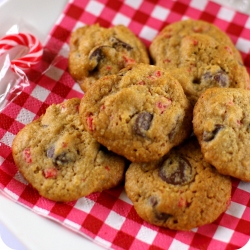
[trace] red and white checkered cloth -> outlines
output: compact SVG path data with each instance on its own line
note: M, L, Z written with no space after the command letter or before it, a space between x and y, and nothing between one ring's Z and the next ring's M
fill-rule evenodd
M32 211L38 213L78 232L107 248L120 249L183 249L236 249L245 245L249 239L250 231L250 183L245 183L235 179L233 181L232 202L228 210L217 219L214 223L194 229L190 232L174 231L150 225L138 217L130 201L127 197L122 186L105 192L93 194L70 203L57 203L46 199L42 197L26 183L14 164L11 151L12 140L21 128L44 113L46 108L53 103L58 103L73 97L81 97L83 94L78 86L72 79L67 70L67 57L69 49L68 45L70 33L77 28L86 24L100 23L104 27L120 24L128 26L148 46L157 33L167 24L187 18L200 19L214 23L228 34L241 52L246 66L250 69L250 17L207 0L185 0L177 1L155 0L127 0L123 1L101 0L71 0L67 5L49 35L42 60L39 64L32 68L28 75L30 83L15 100L8 105L0 114L0 189L18 203L26 207Z

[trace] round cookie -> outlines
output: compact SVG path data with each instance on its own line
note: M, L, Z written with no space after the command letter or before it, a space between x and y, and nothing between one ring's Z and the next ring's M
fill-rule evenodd
M192 107L187 99L179 82L175 79L163 69L152 65L142 64L137 64L122 70L116 75L108 76L104 77L95 83L86 93L81 102L80 109L80 113L81 119L86 128L93 136L98 141L109 149L120 155L124 156L132 162L146 162L158 159L166 153L173 147L181 143L185 138L189 136L192 128Z
M249 74L243 64L238 60L236 60L231 48L206 33L198 33L186 34L187 29L184 29L184 36L175 33L177 32L173 27L173 35L167 39L156 38L156 42L153 41L151 48L151 53L157 66L164 68L171 72L180 82L190 102L194 105L202 92L208 88L213 87L222 87L245 88L243 89L249 88L250 84Z
M225 89L217 88L211 88L203 93L198 100L194 108L194 113L193 124L194 132L198 139L205 159L216 168L220 173L238 178L245 181L250 181L250 117L250 94L249 90L229 88Z
M229 36L224 32L216 26L212 24L202 20L197 20L190 19L186 20L182 20L168 25L162 29L159 33L153 40L150 46L149 50L152 57L157 63L162 63L165 59L167 63L167 59L175 61L178 60L178 52L180 44L183 38L189 35L196 34L204 34L214 39L218 42L226 47L229 52L230 52L238 62L243 63L242 58L240 53L234 45Z
M132 163L127 170L125 177L125 190L127 195L131 200L138 215L144 220L152 224L176 230L187 230L207 224L211 223L219 217L228 207L230 203L232 185L230 177L219 174L217 170L205 161L200 150L201 149L195 137L174 148L166 155L158 161L147 163Z
M110 28L101 27L97 24L89 26L86 26L79 28L72 33L70 41L69 66L69 71L73 78L79 83L82 90L86 92L89 87L98 79L107 75L115 74L120 70L130 64L133 64L137 62L145 63L149 63L149 57L145 46L139 38L126 27L122 25L118 25Z
M43 196L52 200L66 202L74 200L94 192L100 192L118 185L124 179L125 159L110 152L98 143L84 128L79 119L79 109L80 99L74 98L59 104L54 104L48 107L45 114L38 119L25 126L15 137L12 146L12 152L15 163L18 169L29 183Z

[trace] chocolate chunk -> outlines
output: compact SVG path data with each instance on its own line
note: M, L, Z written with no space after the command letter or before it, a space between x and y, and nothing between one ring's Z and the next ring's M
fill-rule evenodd
M203 138L202 136L203 141L208 142L212 140L213 140L220 130L224 128L224 126L220 124L216 124L214 130L210 132L206 131L203 132Z
M158 204L159 203L157 197L153 196L151 196L148 201L149 201L149 204L153 207L153 211L155 215L155 218L158 220L162 221L166 221L171 217L173 216L167 213L161 212L158 211L156 207Z
M193 179L192 167L188 160L186 158L178 156L171 156L165 160L159 170L159 176L161 179L169 184L176 185L184 185L192 181Z
M130 45L119 39L115 37L111 37L110 40L112 44L113 47L115 48L122 47L129 51L133 49Z
M68 163L71 162L71 159L68 157L66 152L62 152L62 153L58 155L53 158L53 163L57 165L63 165Z
M218 84L221 87L227 87L229 84L229 78L226 72L222 70L220 71L219 71L214 75L214 79Z
M213 82L216 86L217 85L220 87L229 87L229 78L226 72L222 70L220 70L213 74L210 72L208 72L204 73L202 77L204 81L209 82L212 84Z
M91 69L92 71L96 70L96 69L98 65L103 59L105 56L103 52L103 48L112 48L111 46L103 45L101 46L100 46L91 51L89 56L89 60L92 61L92 69Z
M153 115L146 111L142 111L144 112L139 113L136 118L135 123L133 128L135 133L138 135L143 136L145 136L145 132L150 129L152 118L153 120Z
M155 211L155 216L157 220L166 221L171 217L173 216L171 215L163 212L159 212Z
M55 148L56 147L52 146L47 150L47 157L49 158L53 158L54 154Z
M89 55L89 59L92 60L96 60L97 64L101 61L103 57L102 48L104 46L101 46L97 48Z
M149 199L149 203L153 206L151 207L155 207L158 203L158 200L155 196L151 196Z

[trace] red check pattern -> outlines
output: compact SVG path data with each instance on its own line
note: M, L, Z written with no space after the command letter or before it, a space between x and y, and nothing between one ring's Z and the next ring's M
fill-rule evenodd
M118 24L123 24L129 27L148 46L156 34L167 24L187 18L202 19L215 24L228 34L242 54L245 63L250 73L250 17L207 0L182 0L176 1L154 0L127 0L123 1L99 0L70 0L66 7L49 35L41 62L32 68L27 76L30 83L0 114L0 190L17 202L34 212L56 221L64 226L84 235L107 248L120 249L155 249L238 249L247 243L250 233L250 183L241 182L233 179L232 201L229 209L213 223L193 230L189 232L173 231L150 225L138 217L130 201L127 197L122 186L105 192L93 194L70 203L56 203L43 198L34 190L26 182L18 172L12 158L11 149L12 140L21 128L44 113L47 107L53 103L59 103L69 98L76 97L82 97L83 93L72 79L67 70L67 60L69 36L76 28L86 24L100 23L101 26L108 27Z

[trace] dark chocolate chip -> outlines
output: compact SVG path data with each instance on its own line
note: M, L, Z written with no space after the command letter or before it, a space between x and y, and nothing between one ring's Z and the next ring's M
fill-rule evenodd
M201 82L202 81L198 78L194 78L192 82L194 83L192 84L200 84Z
M68 163L71 162L71 159L68 157L66 152L62 152L62 153L58 155L53 158L53 163L57 165L63 165Z
M228 75L225 71L221 70L220 70L213 74L210 72L208 72L204 73L202 77L204 81L213 83L219 86L220 87L228 87L229 85L229 79Z
M220 124L216 124L214 129L212 129L214 130L210 132L206 131L203 132L203 138L202 136L203 141L208 142L212 140L213 140L220 130L224 128L224 126Z
M122 47L126 49L128 51L132 50L133 48L133 47L121 40L115 37L111 37L110 40L112 44L113 47L115 48Z
M169 184L176 185L184 185L192 181L193 179L192 167L188 160L186 158L178 156L171 156L165 160L159 170L159 176L161 179Z
M154 207L158 204L158 200L155 196L151 196L149 199L149 203L150 203L152 207Z
M103 52L103 48L112 48L111 46L103 45L96 48L96 49L91 52L89 56L89 60L94 62L94 64L92 66L92 71L94 71L97 67L99 63L103 60L105 56Z
M171 216L172 218L172 215L162 212L155 211L155 215L156 219L162 221L167 221Z
M133 129L136 134L141 136L145 136L145 132L150 129L152 118L153 120L153 114L150 113L146 111L142 111L144 112L139 113L136 118Z
M47 157L49 158L53 158L54 157L54 153L55 149L54 146L50 146L52 147L48 148L47 153Z
M222 71L218 71L214 76L214 79L218 84L220 87L227 87L229 84L229 79L227 73L225 71L221 70Z

